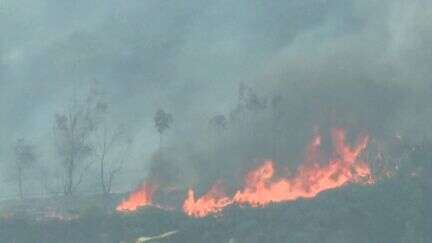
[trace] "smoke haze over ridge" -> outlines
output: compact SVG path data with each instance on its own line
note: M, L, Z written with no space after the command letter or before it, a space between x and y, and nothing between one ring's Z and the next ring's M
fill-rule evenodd
M334 125L353 127L354 131L368 130L374 137L396 133L415 138L432 134L430 101L432 92L431 69L432 58L431 3L425 0L403 1L349 1L301 0L261 2L239 1L200 1L172 2L150 1L86 1L82 0L62 2L48 0L24 1L3 0L0 4L0 25L4 35L0 36L0 105L2 113L0 117L0 180L8 181L6 164L13 159L12 146L16 138L25 137L35 143L42 162L48 167L56 162L52 134L54 114L64 109L75 93L83 94L95 79L105 94L114 120L127 124L129 132L134 134L134 144L126 170L132 176L123 176L118 190L126 190L144 178L158 145L158 135L153 126L153 114L161 107L174 115L173 127L164 136L165 143L178 162L201 171L210 166L215 172L219 167L231 168L232 176L243 169L240 163L269 156L272 149L264 144L272 137L266 113L256 115L249 125L254 128L256 140L246 139L241 129L236 130L229 126L229 134L220 138L211 138L206 134L209 119L218 113L228 116L237 107L239 83L244 83L269 102L273 94L282 95L281 110L284 114L281 123L285 127L280 159L290 160L302 155L301 151L316 126L325 132ZM8 183L0 185L0 195L13 195L15 188ZM216 172L207 178L210 182L221 175ZM249 154L246 159L240 153Z

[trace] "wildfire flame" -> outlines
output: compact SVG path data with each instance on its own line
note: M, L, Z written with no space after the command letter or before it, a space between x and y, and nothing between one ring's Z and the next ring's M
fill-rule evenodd
M116 210L119 212L132 212L142 207L148 206L152 204L152 196L155 190L154 186L148 183L144 183L128 196L128 198L124 200L117 206Z
M194 191L190 188L188 192L188 196L183 205L183 209L186 214L190 216L199 217L204 217L210 213L216 213L222 211L225 207L229 205L233 202L231 198L227 197L221 188L220 183L215 183L212 187L207 193L198 199L195 199Z
M346 142L345 130L341 129L334 129L332 132L332 138L334 146L334 151L329 162L322 166L317 160L321 144L321 136L317 135L313 138L311 143L308 148L306 158L307 163L299 167L296 174L291 177L278 177L274 162L269 160L247 174L243 188L237 191L232 198L226 196L217 184L211 188L211 190L201 197L196 200L194 191L190 188L188 195L183 205L183 209L186 214L193 217L204 217L208 215L220 212L226 207L234 203L241 205L248 205L254 207L265 206L270 203L287 202L296 200L300 198L315 198L320 192L341 187L349 183L373 183L372 174L369 165L358 157L366 149L368 142L368 136L360 136L355 146L351 148Z

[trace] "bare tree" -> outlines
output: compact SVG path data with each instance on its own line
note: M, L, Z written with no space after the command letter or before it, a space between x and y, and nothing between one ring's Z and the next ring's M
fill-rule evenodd
M100 129L96 138L95 147L95 155L99 162L99 169L100 175L99 175L101 190L104 195L109 195L111 192L112 185L115 178L121 171L123 169L125 162L128 157L128 153L131 146L132 142L131 138L127 135L124 126L119 126L113 130L107 123L104 123Z
M155 124L155 126L159 134L160 138L159 144L159 148L161 148L162 144L162 136L164 132L165 131L170 128L171 125L173 121L173 117L172 114L166 112L162 109L159 109L155 114L154 120Z
M97 129L100 122L107 109L107 104L101 100L97 92L93 89L84 100L78 101L75 96L72 103L64 113L59 113L55 115L54 132L57 151L61 159L61 164L64 171L63 191L65 195L72 195L75 189L81 182L84 174L91 164L87 163L81 171L78 170L91 154L93 149L90 140L91 137Z
M23 188L23 178L24 170L28 169L31 166L36 162L37 158L34 145L33 145L29 143L23 139L18 139L14 146L15 162L17 173L18 190L20 199L24 199Z

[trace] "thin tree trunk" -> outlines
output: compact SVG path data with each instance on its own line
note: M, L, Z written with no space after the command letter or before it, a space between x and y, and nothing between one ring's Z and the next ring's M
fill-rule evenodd
M22 186L23 188L22 177L22 169L20 168L18 168L18 179L19 195L20 199L23 200L24 198L23 194L23 190Z
M100 160L100 180L101 184L102 194L105 195L107 194L105 178L105 163L104 163L106 151L106 130L104 134L103 143L102 152Z
M162 133L159 133L159 151L161 151L162 147Z
M101 161L100 168L100 176L102 193L103 199L102 197L103 203L103 207L105 211L107 209L107 205L109 193L107 189L107 188L105 180L105 164L104 162L105 152L104 150L102 156L100 163ZM105 150L105 148L103 149Z
M66 196L71 196L73 191L73 186L74 180L73 182L74 168L74 164L73 159L71 159L68 164L67 167L67 177L66 188L65 192Z
M107 192L105 181L105 177L104 164L104 160L102 157L100 167L100 176L102 192L104 195L108 193Z

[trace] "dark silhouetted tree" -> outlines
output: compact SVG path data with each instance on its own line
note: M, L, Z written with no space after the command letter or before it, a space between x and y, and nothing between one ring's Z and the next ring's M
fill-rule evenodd
M155 126L159 134L159 148L161 148L162 144L162 136L165 131L170 128L171 125L173 121L173 117L172 114L166 112L162 109L159 109L155 114L154 118Z

